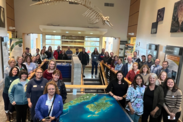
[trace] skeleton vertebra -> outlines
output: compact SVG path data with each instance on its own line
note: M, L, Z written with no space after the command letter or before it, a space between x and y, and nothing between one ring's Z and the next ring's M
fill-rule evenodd
M88 18L90 22L91 23L95 24L99 22L101 18L101 21L102 19L104 25L106 24L110 27L112 27L113 26L109 19L109 16L107 16L105 17L102 13L97 7L93 6L90 0L40 0L42 1L32 4L31 6L35 5L39 5L46 4L48 5L52 3L65 2L71 2L79 4L87 8L88 10L82 15Z

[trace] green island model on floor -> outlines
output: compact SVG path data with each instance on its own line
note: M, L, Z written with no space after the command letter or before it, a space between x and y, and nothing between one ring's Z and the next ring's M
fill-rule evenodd
M132 122L129 118L129 116L124 112L122 108L115 99L111 96L107 94L85 94L81 96L65 104L64 103L63 112L59 119L59 122L121 122L122 120L125 122Z

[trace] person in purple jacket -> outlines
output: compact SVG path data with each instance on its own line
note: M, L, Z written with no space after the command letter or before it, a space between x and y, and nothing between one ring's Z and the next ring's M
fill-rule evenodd
M60 118L58 117L62 114L63 110L63 104L62 97L60 95L59 90L56 83L53 81L49 82L48 82L45 87L43 95L40 97L36 105L35 110L35 118L39 120L39 121L46 122L55 122Z

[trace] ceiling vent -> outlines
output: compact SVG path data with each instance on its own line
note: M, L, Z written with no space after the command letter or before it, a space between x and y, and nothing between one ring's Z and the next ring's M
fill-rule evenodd
M73 4L78 5L78 3L74 2L69 2L69 4Z
M114 7L114 3L104 3L104 6L109 7Z

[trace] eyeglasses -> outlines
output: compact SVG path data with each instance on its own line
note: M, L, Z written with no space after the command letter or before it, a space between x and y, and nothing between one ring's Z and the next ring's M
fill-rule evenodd
M48 89L49 91L54 90L56 89L54 88L50 89L52 88Z
M35 73L42 74L42 72L41 72L37 72Z

